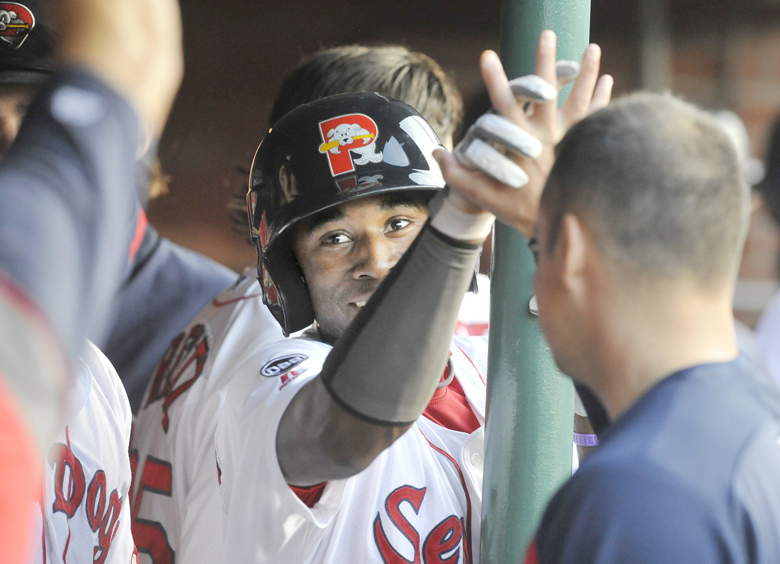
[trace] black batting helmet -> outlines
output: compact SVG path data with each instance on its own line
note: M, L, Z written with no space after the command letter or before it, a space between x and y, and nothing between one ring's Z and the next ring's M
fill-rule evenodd
M251 168L247 198L250 232L258 253L258 276L263 289L264 302L281 325L286 335L304 328L314 321L314 311L304 277L292 249L292 226L303 219L331 207L363 197L398 191L423 191L432 194L443 189L445 184L438 166L431 154L441 144L435 132L415 109L393 98L373 92L337 94L295 108L275 124L258 147Z
M54 69L54 61L52 57L52 50L54 41L52 26L52 0L24 0L20 2L0 2L0 86L37 86L43 83Z

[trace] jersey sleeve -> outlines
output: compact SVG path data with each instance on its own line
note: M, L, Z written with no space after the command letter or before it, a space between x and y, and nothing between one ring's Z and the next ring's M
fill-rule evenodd
M300 389L319 374L330 347L321 343L300 339L289 339L266 348L248 361L229 385L225 402L219 418L216 436L216 454L220 483L220 493L224 517L224 562L252 562L260 552L273 561L304 561L311 548L340 507L349 480L335 480L328 483L319 502L311 509L304 504L286 482L279 466L276 451L276 437L280 420L291 400Z
M730 562L729 556L722 551L724 544L723 529L706 500L700 499L671 477L651 468L626 471L584 467L565 485L548 506L535 540L528 552L525 564L604 564L629 561L633 564L656 564L660 562L673 562L681 564L706 562L716 564Z

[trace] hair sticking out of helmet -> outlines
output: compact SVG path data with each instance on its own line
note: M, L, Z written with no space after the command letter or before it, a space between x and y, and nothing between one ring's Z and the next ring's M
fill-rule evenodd
M287 75L274 102L269 121L272 125L290 111L298 106L324 97L351 92L376 92L387 95L410 105L422 115L445 144L452 139L461 122L463 107L461 96L453 80L438 63L423 53L413 51L401 45L345 45L322 50L306 58ZM238 169L241 179L241 188L229 205L231 223L241 234L245 233L245 170Z
M292 234L298 222L322 211L359 198L392 192L415 191L432 195L444 188L444 180L431 152L441 144L437 135L417 111L402 102L381 94L364 92L331 96L298 107L277 122L258 147L251 167L247 203L251 236L258 251L258 279L263 287L264 301L288 335L311 324L315 317L303 275L292 250Z

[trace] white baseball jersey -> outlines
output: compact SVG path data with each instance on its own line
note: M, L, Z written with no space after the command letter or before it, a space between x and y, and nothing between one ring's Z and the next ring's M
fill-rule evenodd
M225 538L223 563L302 563L313 564L433 562L479 562L484 422L486 393L484 366L477 368L471 359L471 340L455 337L451 349L452 368L481 427L470 434L443 428L422 415L404 435L374 460L368 468L350 479L329 481L314 508L307 507L285 482L276 456L276 439L279 420L297 391L320 372L331 346L301 336L273 344L246 361L231 382L219 420L216 438L218 464L220 469Z
M467 292L464 296L463 301L459 310L458 319L455 331L455 335L462 336L482 336L487 338L489 330L490 308L490 278L483 274L477 274L478 294Z
M136 466L133 494L133 529L141 563L216 563L221 555L222 518L213 438L225 389L237 367L246 357L283 337L280 327L262 302L261 288L254 276L246 276L213 300L171 344L151 378L135 424L131 444L131 458Z
M131 530L129 491L131 484L130 462L127 456L132 417L127 395L116 372L106 357L91 343L87 343L76 372L74 387L68 396L64 427L48 451L42 505L34 505L37 514L32 563L46 563L81 564L90 562L104 564L129 564L137 562Z

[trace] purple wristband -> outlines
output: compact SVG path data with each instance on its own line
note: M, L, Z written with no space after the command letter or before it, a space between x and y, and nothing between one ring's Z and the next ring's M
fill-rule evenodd
M593 447L598 446L599 442L596 434L589 434L574 432L574 443L579 446L588 447Z

